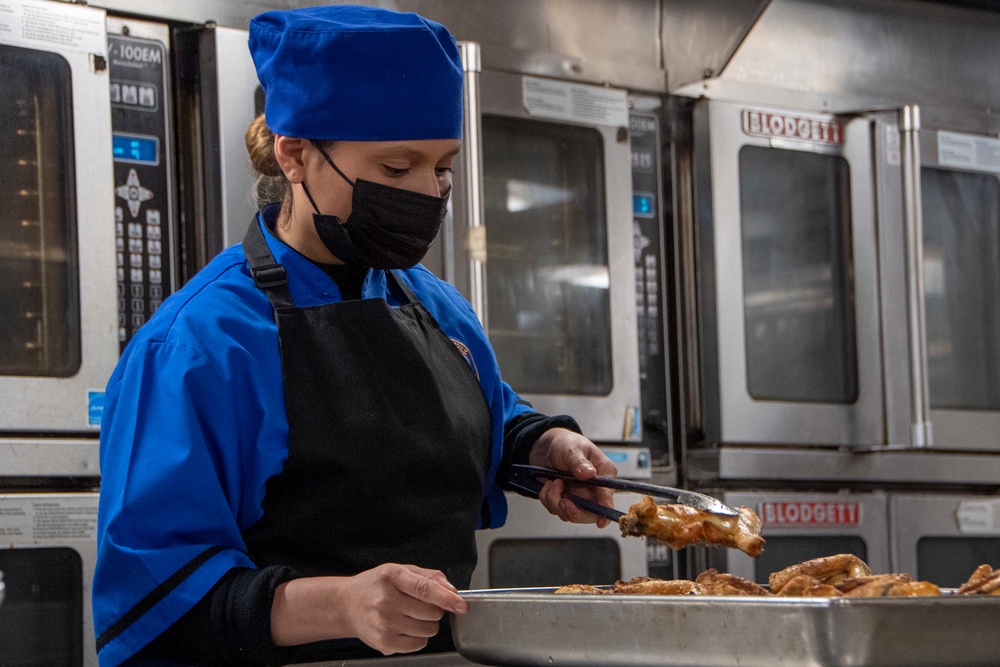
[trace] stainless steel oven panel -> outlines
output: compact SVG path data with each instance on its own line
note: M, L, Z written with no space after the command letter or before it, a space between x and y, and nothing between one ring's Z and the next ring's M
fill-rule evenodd
M105 385L118 359L114 208L109 80L107 68L94 64L108 55L104 11L75 5L49 2L34 3L48 14L48 22L80 26L81 41L69 47L38 41L20 41L5 32L2 43L57 54L65 60L71 70L72 100L72 125L77 219L76 237L79 266L79 287L81 339L81 364L76 374L66 378L0 376L0 395L6 397L0 407L0 431L98 432Z
M44 547L66 547L75 550L82 560L83 602L83 667L98 667L91 603L91 589L96 556L98 493L32 493L28 494L0 494L0 533L4 549L26 549ZM42 627L37 632L48 633L49 629Z
M212 30L215 42L215 65L217 69L218 162L221 173L222 248L241 242L251 221L257 212L252 196L256 175L250 164L245 143L245 134L255 115L255 93L259 84L247 44L249 33L245 30L217 27Z
M471 589L489 589L489 559L490 547L496 540L519 539L568 538L585 540L590 539L612 539L620 546L621 580L648 575L646 543L644 539L622 536L616 525L611 525L599 530L594 524L577 524L562 522L559 518L549 514L540 501L508 492L506 496L509 510L507 522L502 528L478 531L476 537L479 556L479 562L472 575ZM629 493L615 493L615 507L626 512L630 506L641 499L641 495Z
M703 101L695 108L695 209L701 267L702 352L704 360L704 391L705 431L710 441L765 443L795 446L829 444L852 445L882 443L884 436L875 226L870 122L863 118L843 119L844 142L838 146L822 146L807 142L750 136L741 129L743 109L760 109L741 104ZM741 220L739 153L746 145L841 155L849 164L850 211L853 263L854 326L843 325L857 337L857 396L853 403L790 402L753 399L748 384Z
M862 538L867 551L866 562L875 573L890 572L890 555L888 539L887 497L882 493L864 494L757 492L733 492L721 493L721 498L731 506L746 506L758 513L763 521L762 535L766 540L771 537L788 536L808 538L813 537L847 536ZM755 559L734 549L726 549L724 555L727 572L755 581ZM801 507L822 507L823 514L804 519ZM791 516L782 516L776 506L787 507L794 506L800 508L793 521ZM765 543L765 554L769 546Z
M613 383L610 394L595 396L521 393L540 412L551 414L567 413L576 417L587 437L606 441L639 440L640 430L630 428L640 402L637 324L632 233L631 159L626 118L624 127L591 124L603 140L609 273L611 344ZM483 254L485 239L483 228L470 235L469 230L470 221L464 220L461 211L465 210L465 184L462 178L465 168L463 152L456 165L453 208L454 220L444 229L451 230L449 238L442 239L443 265L441 276L454 284L474 305L478 301L473 289L477 282L471 275L470 266L477 253ZM523 104L522 75L482 70L479 94L482 114L512 118L533 119ZM568 120L558 120L568 125L585 125ZM487 255L485 264L488 281L489 260Z
M918 559L918 545L921 539L927 537L949 538L955 540L965 537L983 537L1000 539L1000 498L993 496L973 496L918 494L893 494L890 500L889 508L891 535L891 557L894 571L908 573L916 578L920 569ZM1000 552L996 552L990 565L1000 568ZM955 574L963 580L972 574L972 568Z

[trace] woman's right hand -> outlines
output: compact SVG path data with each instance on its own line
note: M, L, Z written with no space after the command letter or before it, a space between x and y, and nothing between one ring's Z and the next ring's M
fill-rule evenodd
M276 591L272 611L271 626L273 639L277 645L293 645L334 638L356 637L385 655L414 652L426 646L428 639L438 632L440 620L445 612L466 613L469 604L461 598L442 572L409 565L385 564L351 577L318 577L298 579L280 585Z

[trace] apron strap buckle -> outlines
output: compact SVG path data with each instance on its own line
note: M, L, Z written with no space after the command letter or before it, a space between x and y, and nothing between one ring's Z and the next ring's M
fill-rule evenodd
M261 266L251 267L255 285L261 289L267 289L287 285L287 275L283 266L279 264L266 264Z

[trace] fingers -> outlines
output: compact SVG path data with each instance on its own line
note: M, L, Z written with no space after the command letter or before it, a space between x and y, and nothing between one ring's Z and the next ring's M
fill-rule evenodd
M457 594L455 587L449 583L442 573L414 566L408 565L391 571L391 575L394 586L403 593L419 601L443 610L455 613L465 613L468 609L468 603Z

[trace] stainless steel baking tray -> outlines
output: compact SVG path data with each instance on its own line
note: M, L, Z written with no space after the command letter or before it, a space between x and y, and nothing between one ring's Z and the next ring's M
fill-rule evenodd
M499 591L464 591L471 610L451 620L458 653L472 662L489 665L560 665L726 667L947 667L1000 665L1000 596L956 596L875 599L596 595L553 595L553 589L523 589Z

